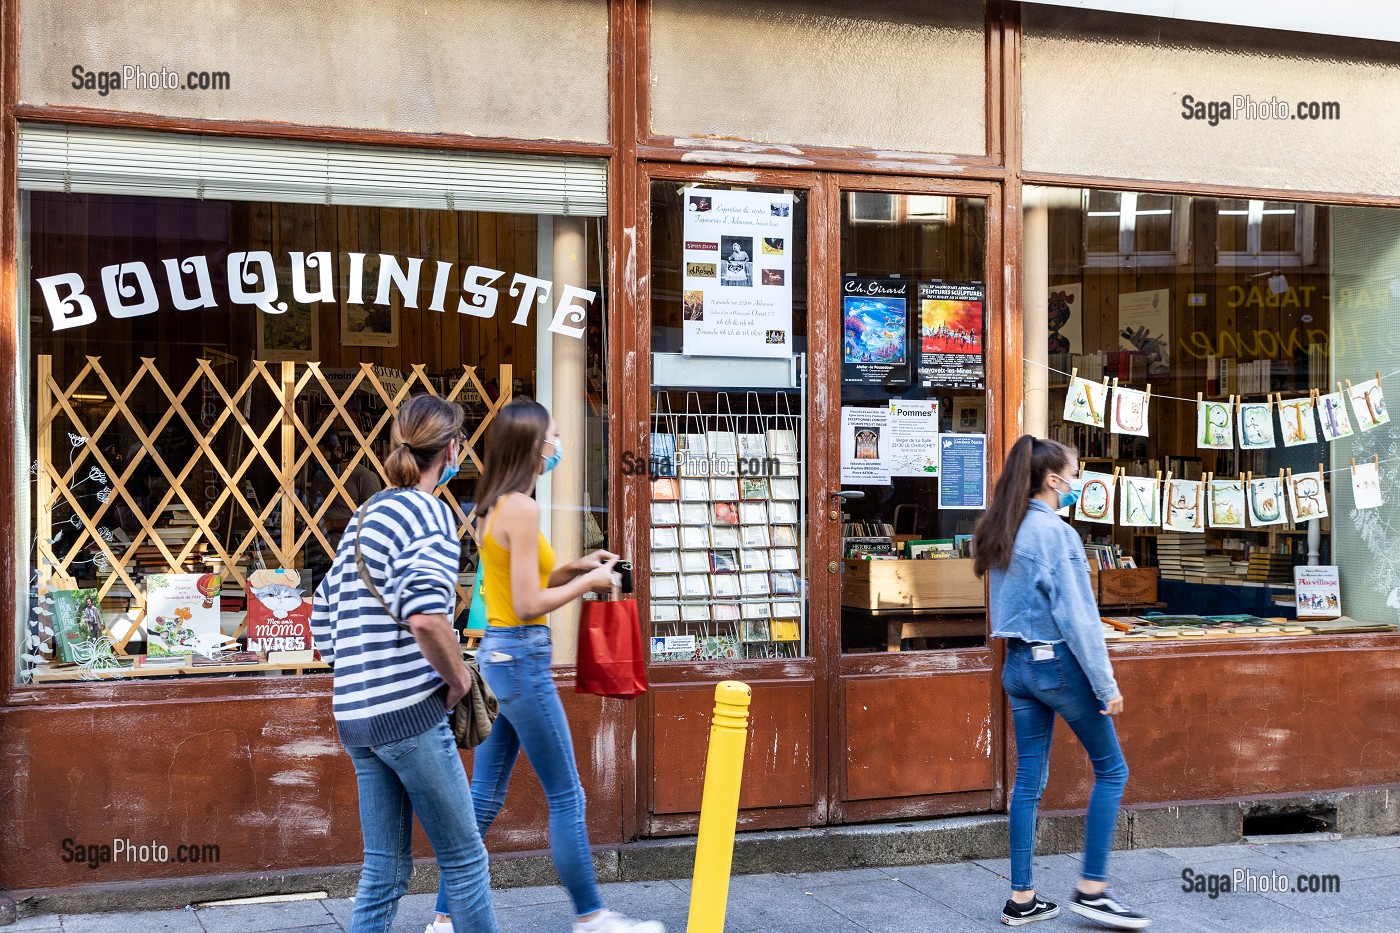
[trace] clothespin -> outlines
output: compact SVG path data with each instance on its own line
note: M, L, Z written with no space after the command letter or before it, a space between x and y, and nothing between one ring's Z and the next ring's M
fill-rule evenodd
M1152 386L1150 382L1146 386L1145 395L1146 401L1150 403L1150 399L1152 392Z
M1381 382L1381 375L1379 370L1375 370L1375 380L1379 386Z
M1073 366L1070 376L1072 381L1078 377L1078 368Z
M1203 392L1197 392L1197 396L1198 410L1203 404Z
M1351 380L1345 380L1348 394L1350 394L1353 388Z
M1317 407L1320 393L1317 388L1312 388L1310 391L1310 397L1315 409Z
M1354 457L1350 457L1350 464L1351 472L1354 478L1356 467L1356 462Z
M1336 382L1336 391L1338 395L1342 395L1343 389L1342 383L1340 380Z

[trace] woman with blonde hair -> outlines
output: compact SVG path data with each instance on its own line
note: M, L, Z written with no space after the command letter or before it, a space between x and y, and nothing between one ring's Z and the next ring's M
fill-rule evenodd
M316 646L333 670L333 713L339 737L349 753L357 775L364 864L351 918L351 933L388 933L412 872L411 837L415 813L433 847L455 929L472 933L494 933L498 929L492 908L487 857L471 804L471 793L447 714L472 687L453 624L461 548L451 510L433 491L456 475L461 446L462 408L435 396L421 395L410 400L396 413L391 432L392 450L384 464L391 486L362 505L348 523L332 564L315 595L311 626Z
M504 803L511 772L523 749L542 784L548 804L551 855L575 910L574 933L665 933L663 924L631 919L604 907L592 862L586 826L585 801L564 709L551 673L552 647L547 615L590 592L610 592L618 555L600 550L557 568L553 550L541 531L541 508L532 496L539 476L558 465L565 451L552 417L539 402L517 397L497 414L488 436L476 498L477 526L488 627L476 654L482 674L498 698L501 711L487 740L475 750L472 789L477 822L485 835ZM439 893L436 921L424 933L462 932L447 916L446 885Z

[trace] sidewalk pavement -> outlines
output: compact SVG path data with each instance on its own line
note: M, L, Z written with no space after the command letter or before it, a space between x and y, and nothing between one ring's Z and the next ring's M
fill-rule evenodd
M1197 848L1141 849L1113 853L1110 859L1111 886L1129 904L1149 914L1158 933L1259 930L1274 933L1400 930L1400 836L1260 842ZM749 933L966 933L1004 929L997 917L1009 890L1007 858L950 864L813 873L779 873L733 878L725 930ZM25 918L6 930L47 933L338 933L349 928L349 899L310 900L118 914L54 915ZM569 933L571 914L565 893L558 886L499 890L493 895L502 933ZM684 933L688 909L689 881L612 883L602 888L608 905L633 916L664 921L670 933ZM1301 875L1336 875L1341 889L1332 893L1269 892L1184 893L1183 870L1207 876L1251 872L1254 878L1286 878L1292 886ZM1076 878L1080 859L1072 854L1036 858L1037 893L1061 903ZM393 933L421 933L431 916L434 895L420 894L403 898ZM1063 908L1061 917L1031 926L1036 931L1103 929Z

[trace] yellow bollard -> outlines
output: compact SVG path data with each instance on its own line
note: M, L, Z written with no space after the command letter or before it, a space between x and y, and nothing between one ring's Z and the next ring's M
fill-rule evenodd
M689 933L722 933L724 927L747 732L751 690L747 684L725 680L716 686L716 700L705 773L695 867L687 928Z

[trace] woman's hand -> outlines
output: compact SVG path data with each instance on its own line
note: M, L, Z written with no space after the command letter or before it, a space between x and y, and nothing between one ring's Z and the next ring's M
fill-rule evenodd
M583 579L588 583L590 591L596 593L604 595L610 594L616 583L617 574L614 569L619 557L613 556L609 560L596 566L583 575Z
M571 568L583 574L603 566L608 560L615 561L619 559L620 555L601 549L577 559L571 563Z
M1113 716L1121 713L1124 705L1123 697L1120 693L1105 702L1106 709L1100 711L1102 715Z

